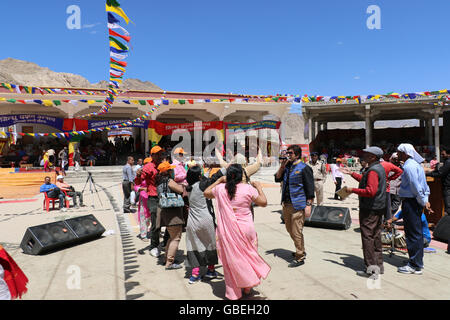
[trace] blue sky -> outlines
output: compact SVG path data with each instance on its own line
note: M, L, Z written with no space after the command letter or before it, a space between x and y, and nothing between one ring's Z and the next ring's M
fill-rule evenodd
M151 81L166 90L174 91L267 94L348 95L367 94L382 94L393 91L401 93L450 88L450 52L448 13L450 9L450 0L425 1L421 0L318 0L314 1L298 0L231 0L227 1L207 0L184 1L178 0L119 0L124 10L135 23L125 26L132 35L132 52L127 60L129 64L125 77ZM1 13L2 43L0 59L9 57L31 61L55 71L80 74L92 82L108 79L109 51L104 0L53 0L27 1L2 1L0 5ZM70 30L66 28L67 7L74 4L80 6L82 30ZM370 16L366 11L369 5L378 5L381 10L381 30L369 30L365 23Z

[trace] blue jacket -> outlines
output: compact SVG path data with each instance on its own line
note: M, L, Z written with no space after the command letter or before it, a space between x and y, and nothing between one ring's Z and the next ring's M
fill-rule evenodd
M40 192L47 192L51 189L57 188L57 186L53 184L43 184L40 188Z
M313 172L311 168L303 162L299 162L298 164L287 165L280 180L275 177L275 182L283 182L282 199L285 199L286 186L289 185L289 193L292 204L295 210L299 211L305 209L306 205L306 199L314 199L314 183Z

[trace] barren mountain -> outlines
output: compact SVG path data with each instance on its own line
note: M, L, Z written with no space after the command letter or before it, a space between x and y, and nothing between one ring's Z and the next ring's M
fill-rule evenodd
M34 63L10 58L0 60L0 82L12 83L13 84L30 86L51 87L105 88L106 90L108 83L107 81L101 81L100 83L92 84L85 78L79 75L69 73L55 72L45 67L41 67ZM162 89L148 81L144 82L137 79L125 79L121 88L128 90L139 90L162 91Z

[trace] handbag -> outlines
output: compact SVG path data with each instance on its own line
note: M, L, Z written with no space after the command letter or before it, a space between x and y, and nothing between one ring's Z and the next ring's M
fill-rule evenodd
M159 200L158 204L160 208L175 208L184 207L184 201L181 195L172 192L168 192L168 182L166 181L164 182L163 183L163 188L164 192L161 193L157 196L159 196Z

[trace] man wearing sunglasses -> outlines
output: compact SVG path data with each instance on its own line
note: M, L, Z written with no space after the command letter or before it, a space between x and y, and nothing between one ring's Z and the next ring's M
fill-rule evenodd
M286 228L294 243L296 250L293 261L289 265L290 268L297 267L304 264L306 256L303 234L303 228L305 220L305 216L311 214L311 207L314 197L314 180L312 168L301 161L302 149L297 145L293 145L288 148L286 153L287 159L282 161L279 169L275 175L275 182L282 182L282 212Z

